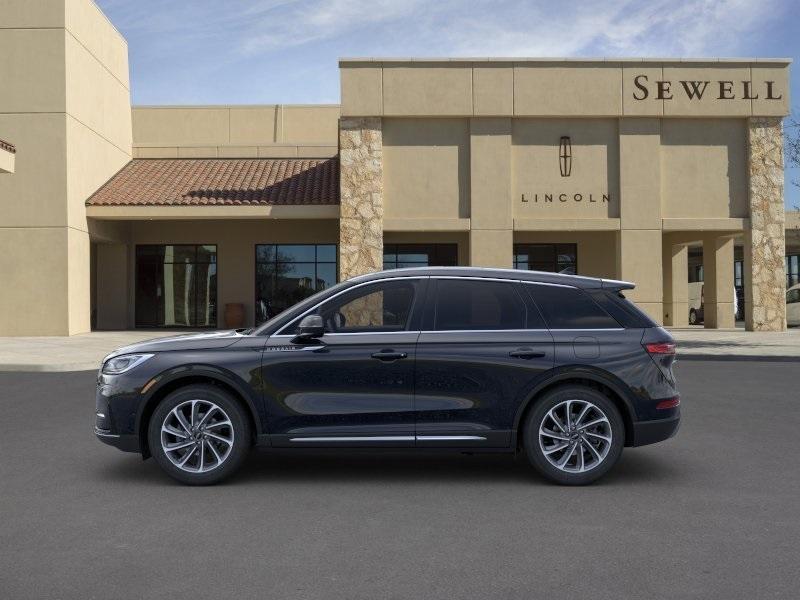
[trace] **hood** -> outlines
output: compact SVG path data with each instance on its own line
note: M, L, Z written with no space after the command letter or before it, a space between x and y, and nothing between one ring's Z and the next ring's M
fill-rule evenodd
M112 357L124 354L139 353L149 353L167 351L217 349L229 346L241 339L243 330L225 330L211 332L184 334L174 336L158 338L143 341L116 349L105 357L104 361Z

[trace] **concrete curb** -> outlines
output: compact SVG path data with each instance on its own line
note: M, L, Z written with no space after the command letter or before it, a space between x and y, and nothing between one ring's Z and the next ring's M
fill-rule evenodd
M800 362L800 356L784 355L744 354L731 354L727 355L715 354L706 354L694 353L684 354L678 353L677 360L698 361L735 362Z
M88 371L97 371L99 368L99 361L91 361L93 362L42 364L0 364L0 372L65 372Z
M747 354L730 354L724 355L710 353L706 354L693 352L684 354L679 352L676 360L699 361L740 362L800 362L800 356L782 355ZM96 371L99 369L99 360L89 362L66 363L44 364L0 364L0 373L8 372L23 373L32 373Z

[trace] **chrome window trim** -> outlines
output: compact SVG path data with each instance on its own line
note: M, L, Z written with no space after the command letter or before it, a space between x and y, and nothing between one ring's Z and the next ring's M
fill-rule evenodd
M410 334L419 334L421 330L405 330L401 331L388 331L382 332L378 331L358 332L337 332L325 333L323 337L348 336L371 335L387 335ZM279 338L283 339L286 338L293 338L297 336L290 334L274 334L268 339Z
M296 320L305 316L324 304L343 294L364 286L373 284L377 284L388 281L429 279L429 276L417 275L402 276L382 278L358 283L347 287L310 308L293 318L270 337L295 337L288 334L280 334L286 327ZM403 333L409 333L409 331L403 331Z
M574 289L580 289L573 285L560 284L547 282L541 282L510 278L446 275L412 275L383 278L367 281L355 284L344 289L295 317L269 338L294 338L294 335L281 333L290 324L296 320L305 316L324 304L345 293L363 286L387 281L432 279L492 281L499 282L518 283ZM389 335L418 333L423 334L467 333L536 332L561 331L581 332L588 331L624 331L626 328L594 328L576 329L572 328L566 329L552 328L516 329L495 329L489 330L485 329L465 330L410 330L383 332L359 332L325 333L325 336Z

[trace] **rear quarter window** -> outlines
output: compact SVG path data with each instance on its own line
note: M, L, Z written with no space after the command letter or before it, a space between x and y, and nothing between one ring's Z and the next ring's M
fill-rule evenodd
M606 329L619 328L620 324L593 300L588 294L577 288L565 286L526 284L527 291L542 313L550 329Z
M632 302L626 298L621 291L597 289L588 292L590 296L625 328L642 328L657 327L656 323Z

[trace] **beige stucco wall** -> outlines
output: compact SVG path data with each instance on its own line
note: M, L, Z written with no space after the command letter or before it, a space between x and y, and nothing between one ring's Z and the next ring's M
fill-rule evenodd
M5 138L13 138L17 149L15 176L0 179L0 267L8 291L0 297L0 335L31 335L70 334L88 331L90 324L90 241L84 206L85 198L131 158L130 108L126 42L95 4L89 0L60 0L46 3L6 0L0 13L0 110L0 130ZM20 318L20 306L25 308L24 318Z
M267 158L300 157L332 157L337 153L339 105L255 105L248 106L136 106L132 110L134 156L138 158L210 158L258 157Z
M747 190L747 128L745 119L704 119L700 122L692 119L662 119L662 210L665 218L747 217L749 210Z
M469 216L469 122L465 119L383 119L383 150L384 170L383 175L385 214L386 218L456 218Z
M783 116L789 113L788 59L739 60L547 59L430 59L390 58L386 59L341 59L340 64L342 91L342 115L347 116L538 116L551 117L630 116L681 117L710 116ZM681 80L710 81L701 98L688 100ZM745 99L742 81L751 81L749 95L759 99ZM731 90L721 91L719 80L732 82ZM658 99L657 81L665 81L662 99ZM772 99L767 98L766 81L773 81ZM720 95L733 95L732 99L720 99Z

